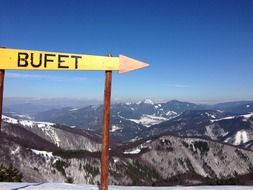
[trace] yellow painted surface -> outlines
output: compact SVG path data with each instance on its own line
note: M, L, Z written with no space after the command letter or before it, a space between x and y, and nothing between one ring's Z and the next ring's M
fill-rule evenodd
M78 54L52 52L40 51L26 50L16 49L0 48L0 69L11 70L119 70L119 58L117 57L97 56Z

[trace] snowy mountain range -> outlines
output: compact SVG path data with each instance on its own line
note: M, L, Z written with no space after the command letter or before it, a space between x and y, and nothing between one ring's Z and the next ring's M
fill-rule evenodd
M208 184L218 180L238 179L241 184L252 184L253 166L253 107L250 102L240 102L212 105L199 105L175 100L164 103L156 103L150 99L135 103L121 103L113 104L111 108L111 127L110 132L111 136L110 159L110 183L124 185L143 185ZM69 107L58 109L54 109L31 115L9 111L3 117L0 157L1 163L7 166L11 164L20 170L24 176L24 181L33 182L63 182L70 178L76 183L91 183L95 184L99 182L100 156L102 117L103 105L95 105L82 108Z
M114 142L121 143L125 143L167 131L175 132L179 135L187 136L191 135L204 136L210 137L212 139L216 139L214 134L210 134L212 127L217 133L218 128L217 125L226 125L226 122L218 121L211 125L213 120L222 118L238 116L237 119L234 118L233 122L239 122L241 115L253 112L253 102L251 101L232 102L213 105L201 105L174 100L162 103L157 103L149 99L145 99L145 100L134 103L129 102L123 103L112 104L111 109L111 137ZM82 129L86 129L95 133L101 136L103 105L94 105L81 108L68 107L57 109L53 109L33 114L35 115L25 115L21 113L6 112L7 115L18 119L27 118L32 118L36 120L56 123ZM251 136L250 128L251 124L250 122L244 122L249 128L248 135ZM225 133L217 134L220 140ZM185 123L188 127L188 128L180 126ZM171 125L178 125L177 129ZM228 138L226 142L232 142ZM182 129L179 134L179 128L183 128Z
M245 179L249 178L244 184L252 184L250 176L253 168L253 152L248 150L222 143L201 138L193 137L180 137L172 135L159 135L124 145L111 147L110 170L110 183L124 185L159 185L163 184L170 185L175 184L175 178L182 184L203 184L207 183L212 179L236 178ZM13 125L11 118L5 118L4 132L1 137L1 148L0 153L1 163L5 165L11 164L22 172L24 177L23 180L29 182L63 182L70 178L76 183L91 183L95 184L99 182L100 156L100 152L97 151L98 143L91 143L87 146L88 139L83 145L82 150L78 144L75 148L74 143L70 146L64 148L60 146L63 140L60 134L64 134L63 137L67 138L73 135L77 137L75 132L60 130L53 125L33 123L33 128L40 128L46 125L50 130L54 131L54 136L58 136L58 140L51 141L44 137L37 138L37 144L33 142L35 140L31 134L36 135L40 133L36 129L28 136L23 136L25 141L21 141L21 136L13 136L14 133L10 133L11 130L17 131L15 128L26 131L25 121ZM77 140L81 139L83 135L77 135L80 136ZM89 137L90 142L93 140ZM67 145L71 141L67 141ZM10 132L6 133L7 129Z

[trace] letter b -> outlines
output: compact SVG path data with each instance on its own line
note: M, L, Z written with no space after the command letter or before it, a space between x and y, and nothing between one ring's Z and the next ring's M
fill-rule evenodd
M27 53L18 52L18 67L27 67L28 65L28 60L27 60L29 56Z

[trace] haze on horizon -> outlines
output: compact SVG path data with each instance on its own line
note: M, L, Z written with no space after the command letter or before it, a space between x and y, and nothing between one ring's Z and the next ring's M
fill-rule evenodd
M98 105L103 104L103 99L82 98L66 97L54 97L50 98L38 97L4 97L4 102L3 100L4 107L7 107L13 105L18 105L31 104L39 106L48 106L53 108L68 107L75 107L79 108L84 107L90 105ZM155 103L165 103L171 101L176 101L192 103L199 104L213 105L221 103L240 102L253 102L253 99L243 100L242 99L236 100L213 101L212 102L203 100L202 101L186 100L178 99L174 98L170 99L169 98L165 99L153 99L146 97L139 99L116 99L112 98L112 103L132 103L145 102L146 100L150 100Z

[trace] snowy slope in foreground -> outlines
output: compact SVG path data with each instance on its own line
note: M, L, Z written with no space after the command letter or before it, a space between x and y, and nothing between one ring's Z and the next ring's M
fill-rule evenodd
M10 190L14 189L31 190L45 190L43 189L50 190L99 190L99 187L94 185L84 185L78 184L50 183L0 183L0 190ZM182 190L180 189L187 190L252 190L253 186L204 186L184 187L179 187L181 186L173 187L149 187L119 186L111 186L110 185L109 190L154 190L152 189L159 190Z

